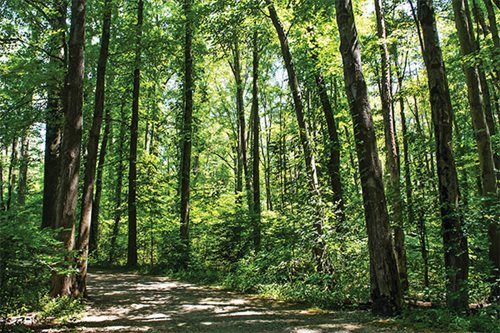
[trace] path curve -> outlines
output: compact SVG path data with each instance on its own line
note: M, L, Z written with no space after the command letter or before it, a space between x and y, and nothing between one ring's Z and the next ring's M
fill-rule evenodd
M418 332L408 328L398 327L390 322L375 319L365 311L352 311L324 312L312 311L303 305L296 305L267 300L224 290L190 284L166 278L125 273L96 272L89 275L89 284L90 305L82 317L71 328L61 329L46 329L40 332L48 333L61 332L178 332L223 332L246 333L275 332L314 333L335 332L339 333L396 332Z

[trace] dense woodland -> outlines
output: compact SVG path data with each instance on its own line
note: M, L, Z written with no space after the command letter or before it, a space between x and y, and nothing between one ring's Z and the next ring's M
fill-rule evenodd
M156 273L193 276L238 290L263 292L329 307L369 305L375 314L394 315L415 301L425 301L460 312L467 311L470 304L483 304L494 310L500 296L499 170L500 166L500 52L498 0L353 0L172 0L0 0L0 315L8 315L36 308L43 298L61 296L86 297L87 267L123 267Z

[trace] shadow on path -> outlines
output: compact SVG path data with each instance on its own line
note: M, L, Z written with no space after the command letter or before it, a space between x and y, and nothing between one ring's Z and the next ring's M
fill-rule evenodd
M90 306L81 319L70 328L58 329L47 329L40 331L45 333L68 332L213 332L257 333L270 332L317 333L330 332L418 332L416 331L377 321L367 311L345 311L318 313L311 312L303 305L295 305L259 299L233 292L185 283L161 277L145 276L128 273L95 272L89 275L89 284Z

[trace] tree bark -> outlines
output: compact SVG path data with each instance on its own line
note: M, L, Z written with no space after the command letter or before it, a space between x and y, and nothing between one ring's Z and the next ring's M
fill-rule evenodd
M104 4L104 12L101 41L101 45L97 69L96 87L95 92L93 122L90 130L87 151L81 208L81 212L79 228L79 235L77 244L78 258L77 265L80 273L76 276L75 296L83 295L85 298L87 295L86 285L87 273L87 259L89 251L89 245L94 188L99 139L103 116L105 97L105 78L110 36L111 12L111 0L106 0Z
M408 122L406 117L404 97L402 93L404 76L404 72L406 68L407 57L406 55L404 67L400 68L396 62L396 71L398 83L398 90L400 94L398 99L402 130L403 148L403 159L404 169L405 187L408 225L412 227L415 223L415 214L413 202L413 188L411 174L410 152L409 143L410 140L408 130Z
M192 21L193 17L191 0L184 0L185 27L184 64L184 111L181 144L180 189L181 199L180 222L180 238L182 243L181 268L188 268L190 254L189 219L190 183L191 165L192 135L193 101L193 65L192 44L193 32Z
M488 19L489 23L490 33L492 34L492 38L495 46L497 50L500 48L500 40L498 30L498 26L496 21L496 17L495 10L491 1L492 0L482 0L485 5L487 12Z
M136 35L135 64L133 83L133 92L132 113L130 129L130 143L129 166L129 172L128 179L129 183L128 200L128 241L127 264L128 268L137 266L137 156L138 134L139 112L140 78L141 55L142 45L141 47L143 19L143 0L138 0Z
M247 201L250 215L253 215L252 210L253 206L252 201L251 176L249 172L248 161L246 126L244 104L244 91L243 82L241 76L241 67L239 43L237 39L239 37L235 37L235 41L233 45L233 63L230 65L235 78L236 88L236 98L238 138L238 180L239 184L238 190L242 192L242 178L244 179Z
M370 260L372 310L376 313L391 315L400 312L402 305L402 294L397 265L393 249L382 176L382 171L377 149L375 133L369 105L367 87L362 71L359 42L353 14L352 4L350 0L337 0L336 5L336 18L339 29L341 45L340 49L343 61L345 87L353 122L362 188L368 237Z
M317 44L315 38L313 29L309 28L310 32L312 35L312 45L311 56L315 69L314 68L315 81L325 119L327 124L328 136L328 144L329 158L327 166L330 178L330 185L333 195L332 199L335 205L336 213L340 225L342 225L345 220L344 204L343 199L343 189L340 171L340 143L337 126L329 96L328 95L325 81L318 63Z
M343 198L343 189L340 171L341 164L340 155L340 143L337 126L333 111L327 91L324 79L320 69L316 71L315 80L327 125L329 141L329 154L328 167L330 178L330 184L333 194L332 198L335 205L336 213L340 225L345 221L345 210Z
M452 148L452 108L445 68L440 47L433 5L432 0L418 0L418 18L423 32L424 48L423 56L427 70L428 85L436 145L436 155L438 171L440 207L442 223L442 231L444 248L445 266L447 277L447 302L449 307L458 310L466 310L468 306L468 290L467 286L468 272L468 258L467 239L462 229L462 217L459 211L459 191L457 173Z
M381 0L375 0L375 9L381 61L380 93L384 126L386 158L386 168L389 174L387 193L392 210L390 212L390 218L394 224L394 246L400 279L404 291L408 290L408 286L404 228L403 213L400 184L400 172L399 157L395 133L393 103L391 93L391 78L389 54L387 44L387 35L384 16L384 8Z
M111 118L110 111L107 109L105 119L106 117L104 131L101 144L97 169L94 200L92 204L91 223L90 229L89 248L89 254L94 253L97 258L98 254L99 224L100 206L102 191L102 182L104 167L105 160L107 152L107 148L111 127Z
M11 155L8 172L8 186L7 191L6 208L8 211L11 207L14 188L16 181L15 166L17 163L18 158L17 157L17 138L14 138L12 142Z
M261 246L261 214L260 191L260 150L259 146L260 134L259 99L259 87L258 83L259 79L259 60L258 37L258 33L255 29L253 33L252 43L253 48L252 75L253 73L252 91L252 129L253 138L252 155L252 181L253 197L252 199L253 207L252 211L253 215L253 239L255 251L259 251Z
M27 181L29 161L29 138L27 132L22 139L21 144L21 149L20 153L21 157L19 169L19 181L18 186L17 201L19 205L24 205L26 201L27 187Z
M68 71L67 102L61 154L61 171L56 220L56 227L63 228L58 237L63 243L66 250L66 261L70 263L73 259L71 252L74 248L74 242L76 209L78 194L78 183L80 164L80 153L81 147L83 115L82 117L83 101L84 65L85 30L85 0L72 0ZM51 294L53 297L71 294L72 283L68 275L53 273Z
M66 47L66 1L62 0L53 0L52 5L54 8L54 16L50 24L54 33L49 43L50 51L51 55L49 61L50 66L58 70L50 79L48 83L47 98L45 145L44 160L44 178L42 224L42 228L55 227L56 221L56 212L57 196L60 172L61 156L61 149L62 129L64 117L65 91L64 83L66 79L67 52Z
M323 222L324 214L321 207L321 199L315 159L313 154L311 141L308 135L309 131L304 118L304 108L299 84L286 34L283 26L278 16L272 0L266 0L266 2L272 22L276 30L280 43L282 54L287 71L289 84L293 99L295 112L299 129L299 135L309 175L308 179L310 188L312 194L318 202L317 207L318 213L313 224L315 235L314 255L318 271L325 271L328 267L326 260L326 250L323 238Z
M478 67L467 62L463 66L465 74L472 121L476 142L478 149L481 172L482 194L486 201L486 209L491 209L498 201L495 167L490 134L483 107L484 107L480 89L480 80ZM462 56L466 57L476 52L476 45L472 29L472 24L468 9L468 6L465 0L452 0L455 17L455 21L459 39ZM489 258L493 265L492 279L495 284L492 291L494 297L500 297L500 287L497 282L500 277L500 229L498 221L485 219L488 224L489 252Z
M4 164L3 155L3 150L0 146L0 211L4 211L6 208L4 200L4 187L3 168Z
M114 197L115 201L114 212L113 224L110 244L109 261L110 264L113 264L115 258L116 244L116 240L118 236L120 219L121 219L122 201L122 192L123 182L124 166L123 161L124 157L123 155L125 143L126 127L124 120L125 115L124 112L124 105L122 104L120 115L120 126L117 151L116 153L118 158L116 173L116 185Z

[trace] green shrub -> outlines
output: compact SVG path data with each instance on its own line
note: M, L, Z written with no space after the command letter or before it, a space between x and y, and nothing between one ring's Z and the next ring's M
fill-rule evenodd
M62 250L59 242L54 240L54 230L41 230L39 226L31 222L28 218L24 219L17 216L11 216L7 213L0 217L0 315L5 316L19 314L25 312L39 309L43 297L48 293L51 270L56 268L58 262L62 260Z

